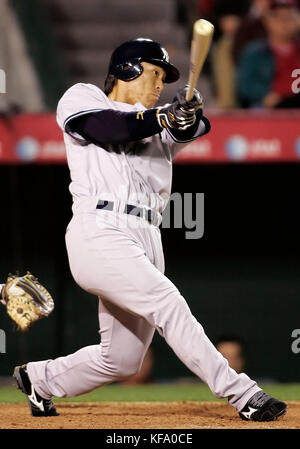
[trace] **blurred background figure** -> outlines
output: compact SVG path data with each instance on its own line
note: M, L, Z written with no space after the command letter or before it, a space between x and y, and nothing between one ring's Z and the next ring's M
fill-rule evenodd
M240 22L235 34L234 39L232 51L233 60L236 62L238 61L240 54L243 48L250 42L254 40L266 37L266 31L263 19L264 16L269 9L271 0L251 0L249 6L248 13Z
M238 94L241 105L245 107L286 108L300 108L300 95L292 93L292 72L296 69L300 67L300 55L299 32L300 28L299 11L295 0L273 0L270 5L270 9L263 15L263 20L267 34L265 38L253 41L246 46L242 51L238 64L237 87Z
M196 0L176 0L176 20L185 30L185 44L187 48L189 48L190 42L192 35L192 29L194 21L197 20L198 14L196 4Z
M189 48L193 33L193 26L194 22L200 18L210 20L213 14L215 3L219 0L176 0L176 10L177 22L186 28L187 45Z
M247 12L248 8L248 1L224 0L215 0L214 17L213 24L214 22L216 30L215 33L216 38L212 53L212 74L217 107L224 109L229 109L237 106L236 93L236 70L232 55L235 35L241 21Z
M0 95L0 113L7 114L16 113L24 111L29 112L40 112L44 110L44 103L40 86L39 80L29 54L24 36L14 12L7 0L1 0L0 5L0 68L5 71L6 77L6 95Z
M181 73L181 79L172 86L166 86L160 98L160 103L163 104L171 101L177 90L182 84L186 82L189 70L189 52L190 44L187 25L195 0L153 0L149 2L138 0L113 0L109 1L99 0L71 0L43 0L43 4L47 7L49 21L51 30L55 38L59 52L70 76L70 85L79 82L94 84L102 88L106 77L109 59L113 49L125 41L141 37L148 38L154 38L165 47L174 63ZM210 84L204 79L204 87L201 80L198 86L206 100L206 107L209 102L210 94Z
M57 45L50 19L50 13L46 1L36 0L0 0L0 30L1 34L0 47L0 68L4 70L6 74L7 85L6 94L0 97L0 109L10 113L21 112L37 113L56 110L58 100L67 88L69 83L69 78L65 64L62 60L60 50Z
M220 337L215 341L215 345L218 351L228 360L229 366L233 369L238 373L244 372L245 366L245 353L244 344L240 338L236 336L230 335L225 335Z
M199 15L203 18L207 18L207 19L211 17L213 13L214 8L217 1L218 0L195 0L196 5Z
M139 372L127 378L122 380L120 383L123 385L129 385L144 384L149 383L153 381L153 375L154 355L153 350L151 346L150 346L146 354Z
M249 354L245 342L241 338L236 335L225 335L218 337L214 344L218 351L226 358L228 362L230 367L236 371L237 373L248 372L247 362ZM260 384L269 384L278 382L275 376L266 376L259 373L252 377Z

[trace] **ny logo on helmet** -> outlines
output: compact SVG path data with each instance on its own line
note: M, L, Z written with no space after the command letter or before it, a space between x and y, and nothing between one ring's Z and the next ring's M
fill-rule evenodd
M170 60L168 53L165 49L166 48L161 47L161 48L163 55L163 59L167 61L166 62L170 63L169 62Z

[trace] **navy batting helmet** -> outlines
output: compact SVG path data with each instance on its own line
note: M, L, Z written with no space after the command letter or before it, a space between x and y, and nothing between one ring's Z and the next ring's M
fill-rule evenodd
M179 72L175 66L170 63L167 51L157 42L150 39L142 38L128 41L122 44L113 52L109 65L108 75L113 75L118 79L125 81L130 81L141 75L143 71L142 61L148 62L161 67L165 70L166 74L165 83L171 83L177 81L179 78Z

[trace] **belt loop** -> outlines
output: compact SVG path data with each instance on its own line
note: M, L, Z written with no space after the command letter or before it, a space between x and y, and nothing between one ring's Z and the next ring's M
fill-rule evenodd
M124 211L126 207L126 201L124 199L120 198L119 201L119 205L118 212L124 213Z

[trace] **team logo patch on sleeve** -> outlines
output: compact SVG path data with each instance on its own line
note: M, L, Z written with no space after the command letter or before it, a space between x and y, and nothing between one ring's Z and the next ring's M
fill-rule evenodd
M139 119L144 120L144 114L143 116L144 112L143 111L139 111L136 116L137 121Z

